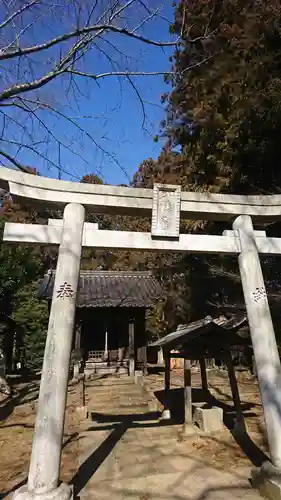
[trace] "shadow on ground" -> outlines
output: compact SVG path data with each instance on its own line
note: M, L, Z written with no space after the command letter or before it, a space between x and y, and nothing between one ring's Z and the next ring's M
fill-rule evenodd
M6 498L22 486L27 483L27 477L25 477L25 478L21 480L16 484L8 490L1 493L0 494L0 500ZM64 436L67 438L63 443L62 448L62 450L74 440L78 437L79 433L76 432L69 435ZM32 427L34 426L29 426Z
M97 425L90 425L87 431L101 431L108 430L112 432L109 435L101 444L85 461L79 468L72 480L71 483L74 487L75 497L77 497L81 491L86 485L93 475L107 458L118 442L124 435L128 429L137 428L162 427L168 425L172 426L173 422L163 423L158 420L160 416L160 412L151 412L144 414L135 414L129 415L92 413L91 418Z
M6 420L13 412L15 408L20 406L26 403L30 403L36 401L38 397L39 385L37 381L33 381L28 384L23 386L22 388L18 388L16 392L14 390L11 395L4 399L0 404L0 421ZM12 387L13 390L13 384Z
M149 375L152 374L156 375L163 374L165 370L164 364L163 366L159 365L151 365L147 367L147 371Z
M71 482L74 488L75 498L79 498L80 494L92 477L107 458L117 444L122 438L128 429L137 428L162 427L173 426L174 422L169 422L165 423L152 420L159 418L159 413L150 412L146 414L134 414L129 416L119 415L112 415L93 413L91 418L96 422L89 426L88 431L96 431L107 430L111 432L92 454L84 461L73 478ZM144 499L155 499L159 500L160 496L163 500L167 499L179 500L190 499L190 495L177 494L176 491L179 491L180 479L175 486L175 493L170 484L168 493L160 495L151 491L137 491L125 490L122 486L122 481L118 487L118 491L115 491L113 483L111 484L109 477L109 485L105 486L109 489L109 498L114 498L115 494L123 498L131 498L129 497ZM223 494L228 497L231 491L237 490L241 495L235 498L242 498L247 492L252 490L251 485L247 483L247 479L243 478L243 481L237 474L237 485L208 487L198 496L194 495L194 500L205 500L209 498L216 499L216 493L220 492L218 498L222 498ZM191 456L194 463L194 470L199 469L203 470L206 466L210 468L210 464L199 457ZM182 479L182 483L187 482L191 471L187 471L181 474ZM171 453L167 454L167 460L177 455L178 451L171 449ZM262 463L264 456L258 461L256 452L253 462L256 465ZM235 445L230 443L224 442L224 446L235 449ZM220 439L214 436L209 438L216 442L221 443ZM129 483L135 479L127 477ZM184 490L185 485L181 484ZM96 494L100 495L97 489Z
M256 445L247 432L237 431L236 422L236 413L233 404L229 404L220 400L209 393L211 392L206 393L201 388L192 388L192 399L193 403L205 402L209 407L217 406L223 409L224 421L225 426L227 427L238 445L255 467L260 467L263 462L268 460L267 455ZM177 424L184 424L184 394L182 388L177 388L175 389L171 389L169 395L169 407L171 411L172 421ZM250 411L255 408L256 404L249 402L241 405L244 417L248 419L250 418L257 417L255 411ZM155 395L159 402L163 405L165 400L165 391L156 391ZM266 443L266 437L261 427L260 426L259 431L261 435L263 443Z

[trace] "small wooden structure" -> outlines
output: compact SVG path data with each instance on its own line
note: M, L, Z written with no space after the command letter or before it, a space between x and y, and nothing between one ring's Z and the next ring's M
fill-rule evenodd
M72 359L74 366L82 357L84 364L85 373L115 373L120 374L133 373L136 368L146 371L146 347L147 343L145 321L146 309L151 308L163 295L163 291L158 281L151 272L143 271L117 271L81 270L76 305L76 333L73 340L73 352ZM50 270L46 275L39 289L39 297L52 301L55 273Z
M246 325L247 319L245 315L237 315L229 319L224 316L216 318L208 316L201 320L193 322L187 325L181 325L177 330L154 342L149 346L159 347L163 348L165 360L165 404L164 415L170 418L169 403L170 379L170 367L171 351L177 348L178 354L173 353L173 357L177 356L184 359L184 410L185 414L184 418L185 424L192 424L191 360L199 360L201 373L202 387L203 394L208 395L208 386L206 364L205 360L213 358L223 360L227 367L234 404L238 421L244 426L244 422L231 351L243 348L251 350L251 346L249 337L241 334L241 328Z
M5 331L3 335L2 344L0 347L3 351L5 362L5 370L8 372L16 371L18 362L24 365L24 332L22 327L8 314L2 310L0 310L0 324L5 326Z

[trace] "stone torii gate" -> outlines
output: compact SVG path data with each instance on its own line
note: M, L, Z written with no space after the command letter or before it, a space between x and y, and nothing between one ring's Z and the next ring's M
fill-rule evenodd
M254 231L252 220L268 221L281 219L281 196L245 196L188 192L182 192L179 186L155 185L153 190L84 184L50 179L0 167L0 187L9 190L15 201L24 200L64 210L63 221L49 220L48 225L5 223L4 241L40 244L59 244L59 253L44 358L28 480L28 484L15 492L14 499L19 500L68 500L72 495L72 489L66 484L59 485L59 476L70 357L82 247L170 251L179 252L237 254L248 317L267 432L272 466L266 469L281 475L281 369L274 331L258 254L281 254L281 238L267 238L264 231ZM98 230L96 226L84 222L86 208L92 212L152 216L151 233ZM223 236L180 234L180 217L188 219L233 221L233 231L224 231ZM278 478L270 479L271 486L278 489L280 497L281 485Z

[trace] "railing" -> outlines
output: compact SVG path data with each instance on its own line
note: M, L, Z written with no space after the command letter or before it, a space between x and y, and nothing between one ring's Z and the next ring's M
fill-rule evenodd
M122 353L118 353L117 350L110 351L110 349L108 352L101 350L90 350L89 352L88 350L88 355L87 362L102 363L100 362L119 363L125 364L128 363L128 358L127 356L123 357Z
M103 361L107 359L108 357L108 353L107 355L105 351L100 351L92 350L88 352L88 361Z

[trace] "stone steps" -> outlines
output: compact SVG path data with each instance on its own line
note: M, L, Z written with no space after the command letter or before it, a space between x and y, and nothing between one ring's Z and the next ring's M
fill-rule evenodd
M100 405L104 403L106 404L110 401L110 404L122 404L120 405L127 404L137 404L138 402L143 403L147 402L147 398L146 400L145 396L141 396L137 394L127 395L126 394L122 395L110 394L109 396L104 394L99 394L101 395L95 395L91 397L87 395L85 395L85 401L91 401L92 405L98 404Z
M79 493L80 500L91 500L95 498L102 500L183 500L207 499L212 500L261 500L259 494L249 486L247 473L239 477L236 469L231 472L214 468L204 462L204 457L194 457L186 441L181 442L183 425L170 425L166 422L159 422L160 412L149 411L151 400L155 399L140 386L135 384L127 377L118 379L114 377L86 383L86 399L89 410L92 414L92 420L83 420L79 440L79 459L82 471L87 466L91 471L85 487Z
M107 384L107 383L100 381L89 380L85 382L85 387L97 390L98 391L103 391L101 390L107 391L111 390L114 391L118 388L118 391L133 390L137 391L140 388L133 382L126 382L128 383L121 382L122 379L120 378L120 382L118 383Z
M106 420L110 415L123 416L147 414L158 410L158 406L156 398L150 396L142 386L134 383L134 381L128 377L109 377L85 382L85 404L88 410L88 414L95 414L104 415ZM93 421L96 418L93 416Z
M123 366L117 367L119 368L113 367L108 367L90 366L86 366L84 370L85 377L86 379L91 377L92 375L97 374L101 375L106 374L111 374L113 375L118 373L120 375L128 375L128 368Z
M88 359L85 364L86 368L88 366L108 367L115 368L113 367L128 366L129 364L129 360L127 359L122 360L124 361L117 361L117 360L113 362L102 361L98 361L94 359Z
M170 446L170 451L179 443L181 434L179 430L178 433L174 433L175 431L165 437L165 444L161 443L162 437L160 436L155 436L151 435L147 438L147 442L142 444L143 450L147 450L150 452L155 449L161 450L165 451L167 446ZM139 442L135 438L131 438L125 435L122 439L122 443L127 446L127 453L131 453L139 455L140 451L139 449L140 447Z
M86 401L86 405L88 409L88 412L110 414L121 414L127 410L133 414L145 413L149 413L149 408L146 402L141 402L137 401L131 404L122 403L115 403L101 404L96 404L92 401L88 403Z
M141 403L145 402L148 403L147 399L144 394L139 395L135 393L131 394L124 394L120 395L112 393L107 394L109 395L99 394L90 394L86 393L85 396L85 401L90 401L94 404L116 404L114 403L127 404L141 402Z
M147 404L141 405L132 405L134 406L121 405L93 406L95 405L88 406L88 413L97 414L108 416L113 415L121 415L119 416L126 415L137 415L142 414L149 413L149 410Z
M143 430L144 438L153 438L157 439L161 438L165 439L169 437L175 438L182 429L182 425L166 425L159 423L159 420L149 421L150 420L144 421L136 423L136 427L130 428L127 432L122 439L127 442L134 442L134 441L138 442L142 425L143 423Z
M93 379L87 381L86 384L88 386L108 386L115 387L125 385L135 385L133 380L129 379L131 378L127 376L114 377L112 376L104 378L96 376L98 377L96 378L91 378Z
M145 391L134 385L129 385L127 386L123 385L116 387L117 386L112 387L108 386L91 386L85 385L85 393L88 393L92 397L106 397L110 398L111 396L118 397L123 397L133 395L133 396L146 394Z

